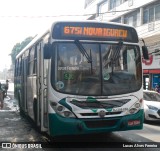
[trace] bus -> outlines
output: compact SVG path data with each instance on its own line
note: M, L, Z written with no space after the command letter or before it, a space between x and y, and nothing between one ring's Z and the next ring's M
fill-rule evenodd
M134 130L143 128L144 111L143 107L142 66L141 57L147 58L147 50L145 44L141 46L136 30L133 27L116 23L112 23L95 21L55 21L45 32L38 35L16 56L15 67L15 75L14 79L15 87L14 94L19 103L20 112L22 112L33 120L42 132L46 132L52 137L68 135L74 135L120 131Z

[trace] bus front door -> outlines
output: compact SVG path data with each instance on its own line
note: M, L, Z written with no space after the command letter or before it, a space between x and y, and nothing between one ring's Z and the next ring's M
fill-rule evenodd
M21 97L22 95L22 100L20 106L21 104L21 107L26 114L27 110L27 68L28 62L26 57L22 62L22 93Z
M38 79L37 83L38 87L37 86L38 94L37 92L38 96L38 116L37 114L38 118L38 122L39 121L38 125L40 126L41 131L47 131L48 129L48 116L47 118L48 112L47 98L47 82L46 77L47 73L45 72L47 72L46 67L47 69L46 65L46 61L43 58L43 49L44 45L42 40L37 46L37 79Z

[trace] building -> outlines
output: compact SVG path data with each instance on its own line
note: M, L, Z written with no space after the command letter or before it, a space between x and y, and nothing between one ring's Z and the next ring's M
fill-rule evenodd
M135 27L137 31L140 38L143 38L148 48L149 52L150 55L149 60L142 60L143 64L144 84L144 89L154 89L157 84L160 84L160 0L86 0L85 3L85 8L84 13L88 16L88 20L92 20L94 19L104 21L112 22L116 22L130 25Z

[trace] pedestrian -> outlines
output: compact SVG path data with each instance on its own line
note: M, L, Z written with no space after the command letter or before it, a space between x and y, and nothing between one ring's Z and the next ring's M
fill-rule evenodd
M4 97L3 90L0 82L0 107L2 110L3 106Z
M5 89L5 96L7 96L7 92L9 87L9 80L6 80Z
M160 89L159 85L156 85L155 87L155 91L159 93L160 93Z

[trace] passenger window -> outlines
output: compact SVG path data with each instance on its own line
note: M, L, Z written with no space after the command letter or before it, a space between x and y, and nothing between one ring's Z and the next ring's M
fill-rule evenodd
M33 74L33 70L34 60L34 55L35 47L33 47L30 49L29 56L29 75L32 75Z

